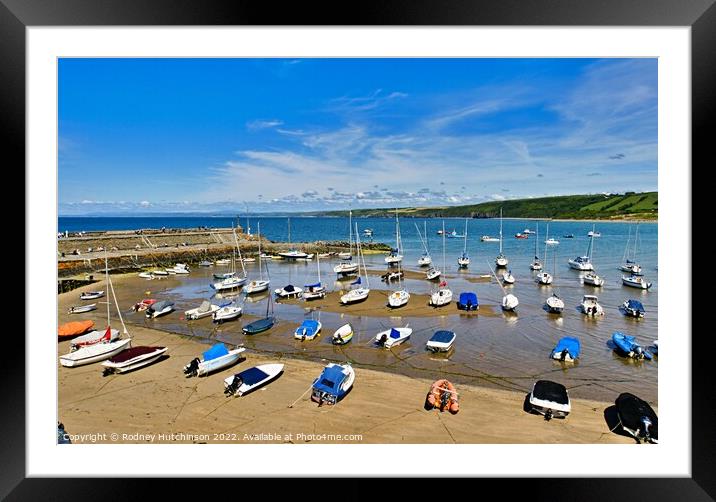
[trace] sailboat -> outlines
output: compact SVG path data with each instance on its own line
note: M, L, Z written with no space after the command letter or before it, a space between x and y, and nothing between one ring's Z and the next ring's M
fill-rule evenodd
M591 261L591 254L592 252L594 236L592 232L589 243L586 255L578 257L568 260L570 268L577 270L584 271L591 271L594 269L593 265Z
M352 231L353 233L352 224L352 210L349 210L349 252L342 252L338 253L338 258L346 260L350 260L352 256Z
M535 271L542 270L542 264L539 259L538 254L538 247L537 249L538 241L538 223L536 229L536 234L535 239L535 243L534 258L530 266L530 270Z
M360 287L352 289L340 297L341 304L351 304L366 300L370 292L369 280L365 264L364 258L362 253L358 231L356 223L355 229L356 231L356 242L359 260L362 262L363 268L366 280L366 287L361 286L362 282L360 275L356 280L351 283L351 287L355 285Z
M547 224L547 228L545 244L548 245L557 245L559 244L559 240L549 236L548 227L549 229L549 221Z
M243 273L243 277L236 277L236 250L233 251L231 264L233 269L228 273L222 279L209 285L216 291L224 291L238 288L244 285L247 281L247 277L243 262L241 259L240 250L238 243L238 237L237 239L235 228L232 228L236 249L239 249L239 261L240 261Z
M512 294L507 292L499 280L494 270L490 266L490 269L497 282L498 285L501 289L504 295L501 304L502 310L507 311L514 311L519 304L519 300L516 296Z
M352 225L352 211L349 211L349 252L344 252L338 253L338 257L344 261L333 268L334 272L340 275L353 275L357 273L359 268L359 263L354 263L352 260L352 232L353 234Z
M403 257L400 253L399 230L398 214L398 210L396 207L395 211L396 219L396 248L392 249L391 250L388 256L385 257L385 263L391 265L402 262Z
M550 313L555 313L560 314L564 310L565 304L563 300L554 292L547 300L545 304L547 308ZM553 256L553 272L552 274L553 278L556 277L556 250Z
M301 258L302 259L306 258L309 256L307 253L300 251L293 247L291 247L291 235L290 218L287 218L288 230L288 238L289 250L285 252L279 252L278 255L285 259L293 259L293 260Z
M291 282L291 266L289 266L289 284L288 284L282 288L278 288L274 290L275 294L280 298L296 298L302 296L303 290L302 288L294 286Z
M429 304L435 307L440 307L449 304L452 300L453 293L447 286L447 281L441 281L438 287L438 290L432 293ZM445 230L444 219L442 225L443 249L443 269L445 269Z
M274 326L276 320L273 314L273 300L270 294L267 297L267 305L266 314L264 318L252 322L242 327L242 332L246 335L254 335L268 330ZM268 264L266 262L267 276L269 275Z
M403 282L402 287L390 294L388 300L388 305L392 308L398 308L403 306L409 302L410 295L405 286L404 278L404 273L402 269L402 262L398 262L398 281L399 287L401 279ZM397 249L400 254L402 251L402 241L400 231L399 223L398 221L397 232ZM396 213L396 221L397 219L397 211Z
M600 287L604 285L605 281L603 278L598 275L594 269L593 269L585 274L583 278L583 284L590 285L596 287ZM590 261L593 255L593 242L590 249Z
M618 268L623 271L631 273L631 274L636 276L641 275L642 269L640 265L636 262L636 258L638 242L638 234L639 226L637 223L635 238L633 253L632 259L629 259L629 246L631 238L631 226L629 229L629 235L623 258L622 262L623 264Z
M545 271L538 274L535 280L538 284L543 285L549 285L552 283L553 279L552 275ZM545 244L544 258L545 264L547 259L547 248L548 244L546 239ZM546 236L548 236L549 226L549 221L547 224Z
M257 224L257 230L259 261L259 272L260 276L259 280L254 280L250 281L246 288L246 295L254 294L268 290L270 280L264 280L262 274L261 243L260 224L260 220Z
M326 288L322 285L321 281L320 268L320 257L317 257L317 262L318 282L313 284L308 284L304 286L303 298L306 300L310 300L323 298L326 296L327 292Z
M422 267L431 265L432 261L427 245L426 239L427 239L426 223L424 220L424 233L425 239L423 238L417 225L415 222L415 226L422 244L424 248L424 252L422 256L418 260L418 266Z
M503 226L502 211L502 207L500 210L500 231L499 236L500 250L498 255L495 260L495 263L498 268L502 268L506 267L508 263L508 259L506 257L503 253Z
M467 219L465 219L464 245L463 253L458 259L458 264L459 268L466 268L469 266L470 260L466 250L467 236Z

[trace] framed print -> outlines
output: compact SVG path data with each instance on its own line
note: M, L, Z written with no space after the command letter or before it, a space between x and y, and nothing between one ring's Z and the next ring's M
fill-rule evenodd
M657 499L712 497L713 406L705 360L711 341L692 328L692 309L703 310L701 295L691 295L691 164L708 150L716 11L711 2L590 5L455 4L453 9L393 3L361 10L347 25L316 9L271 11L241 4L216 9L158 4L131 11L125 3L53 5L6 1L2 5L4 117L19 158L25 161L27 182L25 344L2 368L14 412L4 415L2 444L11 465L0 474L4 495L24 500L50 489L62 500L95 484L83 477L435 477L434 458L445 477L522 477L543 491L559 476L567 490L550 498L620 499L637 490ZM331 459L351 456L350 469ZM102 490L123 480L103 479ZM44 333L58 329L57 344Z

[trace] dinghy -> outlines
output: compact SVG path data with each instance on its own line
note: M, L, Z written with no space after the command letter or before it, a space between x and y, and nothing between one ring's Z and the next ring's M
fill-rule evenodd
M547 421L553 418L564 418L571 412L571 405L567 390L562 384L547 380L538 380L534 385L529 397L529 401L531 410L543 415Z
M242 313L242 308L232 302L229 304L222 307L215 311L212 315L212 321L221 324L224 322L234 320L238 318Z
M231 376L227 377L224 381L225 388L224 393L228 396L232 395L236 397L244 395L268 383L279 376L283 372L284 364L266 364L250 368Z
M237 347L229 351L223 343L217 343L202 354L201 358L197 357L188 363L182 370L187 377L196 376L200 377L232 365L240 359L241 355L246 349L243 347Z
M94 327L94 321L90 320L86 320L84 321L75 321L66 323L58 327L58 338L63 339L75 337L86 333Z
M275 294L281 298L293 298L300 297L303 292L302 288L296 287L290 284L288 284L282 288L276 289Z
M220 260L216 260L215 263L218 266L230 265L231 261L230 259L218 259Z
M155 346L140 346L125 349L101 364L105 367L104 374L119 373L123 373L138 369L148 365L156 361L167 351L167 347Z
M156 269L156 270L151 271L151 274L156 277L165 277L170 275L170 273L165 270Z
M134 304L132 308L133 311L136 312L144 311L157 302L157 300L155 299L144 299Z
M75 351L71 352L60 357L60 362L62 366L69 367L74 367L89 364L107 359L119 353L131 345L131 339L127 338L125 339L119 339L112 342L100 343L84 346Z
M348 343L352 338L354 334L353 329L351 325L347 323L336 330L332 337L331 342L335 345L344 345Z
M119 330L110 328L107 329L103 331L95 330L83 335L77 337L72 340L70 346L70 351L75 351L80 349L83 347L103 343L113 342L119 338Z
M172 269L175 274L185 275L190 273L190 271L186 265L187 264L183 264L177 263Z
M103 291L90 291L88 292L84 292L80 294L80 300L90 300L99 298L104 296L105 292Z
M632 275L630 276L622 276L622 283L626 286L632 287L645 290L649 289L652 285L652 283L647 281L641 276Z
M392 328L378 333L374 339L375 343L387 349L400 344L410 338L413 330L407 326L400 328Z
M546 305L550 313L560 313L564 310L565 304L563 300L555 293L546 300Z
M515 277L513 275L510 270L504 273L503 274L502 279L504 284L511 285L515 283L516 281Z
M322 326L320 322L316 320L310 319L305 319L299 327L297 327L294 333L294 338L299 339L303 341L307 340L311 340L320 335L320 331Z
M618 418L623 430L633 436L639 443L644 442L658 444L658 418L655 412L647 402L630 393L622 393L617 398L615 402Z
M83 313L95 310L97 309L97 304L88 304L90 305L77 306L73 306L68 309L68 314L76 314Z
M148 308L145 315L148 318L154 318L171 313L174 309L174 302L170 301L161 301L155 303Z
M199 261L198 266L203 267L210 267L214 264L212 262L207 260L204 260L200 262Z
M138 275L138 277L150 280L154 278L154 275L150 272L140 272Z
M460 294L459 299L457 303L457 308L461 310L470 311L479 310L479 304L478 299L476 293L472 292L464 292Z
M269 330L275 323L275 318L271 316L253 322L248 324L242 328L242 332L246 335L253 335Z
M426 397L426 408L431 409L438 408L441 412L446 410L455 415L459 410L458 394L453 384L446 379L439 379L433 383Z
M658 354L658 339L653 341L653 352L654 354Z
M653 357L649 351L645 350L636 342L635 337L619 332L615 332L612 336L612 341L616 347L615 351L621 356L638 360L646 359L650 361Z
M581 305L582 312L587 315L591 316L604 315L604 311L602 307L598 302L598 297L594 295L584 295Z
M574 362L579 357L581 346L579 341L577 338L569 337L563 337L557 344L551 353L550 358L564 362Z
M318 403L320 407L323 404L334 405L348 393L354 383L355 377L355 372L350 364L346 364L342 365L333 363L329 363L323 370L321 374L313 383L311 396L311 400Z
M426 349L432 352L448 352L452 348L457 335L453 331L445 330L440 330L435 332L426 344Z
M637 318L643 318L645 315L645 310L641 302L633 299L627 299L622 305L622 309L625 315Z
M550 238L546 240L545 239L545 244L548 245L558 245L559 243L558 239Z
M219 305L212 304L209 300L204 300L199 307L194 308L186 311L184 313L186 320L195 320L210 316L221 308Z

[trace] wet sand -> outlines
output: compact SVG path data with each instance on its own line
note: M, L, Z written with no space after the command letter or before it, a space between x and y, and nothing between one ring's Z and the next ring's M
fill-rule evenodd
M246 360L232 367L203 378L185 378L181 368L208 346L189 337L138 326L130 326L134 345L160 345L168 347L167 358L134 372L103 377L100 363L74 368L58 367L58 417L76 443L414 443L634 443L631 438L610 432L604 413L611 403L572 399L572 413L565 419L546 420L523 410L525 394L458 384L461 409L457 415L424 410L423 405L431 380L380 372L356 366L356 381L353 389L338 405L318 407L307 395L299 399L319 374L324 363L268 356L246 350ZM245 397L228 398L223 395L223 378L253 366L270 362L285 363L284 373L276 380ZM70 342L59 342L58 354L66 353Z

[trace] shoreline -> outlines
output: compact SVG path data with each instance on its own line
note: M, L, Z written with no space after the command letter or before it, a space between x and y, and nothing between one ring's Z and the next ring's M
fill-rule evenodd
M354 388L338 405L319 407L306 396L299 398L320 372L324 364L311 361L268 356L247 349L245 361L203 378L184 378L182 366L208 348L190 337L132 325L133 345L160 345L168 347L167 358L134 372L103 377L100 363L73 368L58 367L58 417L76 443L113 444L181 443L322 444L468 444L545 443L549 444L606 443L634 443L632 438L610 432L604 413L613 403L572 398L572 413L566 418L547 422L539 415L529 414L523 410L525 393L458 384L461 410L455 415L422 408L431 381L354 366L356 373ZM262 388L245 396L226 398L223 393L223 378L267 361L285 363L284 372L280 377ZM58 355L66 353L67 341L58 343Z

